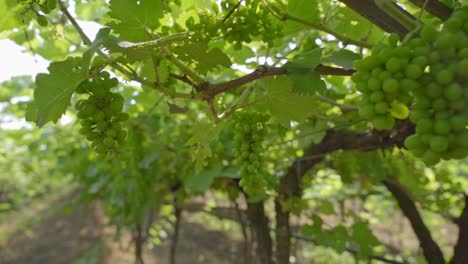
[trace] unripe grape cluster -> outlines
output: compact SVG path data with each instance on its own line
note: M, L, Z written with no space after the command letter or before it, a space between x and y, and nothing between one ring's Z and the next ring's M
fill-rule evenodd
M118 93L111 92L110 89L118 85L118 80L115 78L111 78L108 72L102 71L96 77L91 80L87 80L81 83L75 91L79 94L88 94L87 99L80 99L75 103L75 107L78 111L77 117L80 119L81 128L78 132L85 136L88 140L92 142L92 146L98 154L107 155L119 154L119 148L124 142L128 133L121 124L129 119L129 115L122 112L123 108L124 98Z
M205 41L209 39L221 37L226 41L234 44L235 49L240 49L243 42L248 43L258 39L272 46L272 41L282 36L282 27L281 23L275 23L274 18L268 9L264 7L262 2L258 0L243 1L246 3L238 5L239 0L230 0L221 2L221 10L219 10L218 4L214 3L210 11L206 10L203 14L199 16L199 22L195 24L195 19L191 16L185 23L188 29L200 33L193 37L199 41Z
M237 113L233 118L234 122L234 136L233 145L236 163L240 166L240 185L250 197L261 197L265 195L265 190L268 184L268 174L265 167L264 160L264 148L263 144L265 140L267 129L265 123L267 120L267 116L259 113L241 112L243 113Z
M57 0L17 0L18 4L19 4L21 9L20 14L24 15L29 12L35 13L35 17L36 21L39 25L44 27L48 25L48 21L46 16L44 15L50 14L57 6Z
M394 118L407 119L408 105L411 111L409 118L416 126L416 133L405 140L405 146L428 165L434 165L442 159L460 159L468 156L468 20L468 5L456 10L439 31L428 25L423 26L418 36L398 45L398 40L390 38L389 43L376 49L372 55L356 63L356 73L352 77L356 85L356 89L362 93L360 112L363 117L369 118L377 129L389 129L393 127Z

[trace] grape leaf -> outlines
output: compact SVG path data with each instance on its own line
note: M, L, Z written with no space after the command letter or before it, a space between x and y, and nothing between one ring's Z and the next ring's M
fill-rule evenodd
M175 52L183 56L187 56L198 62L197 66L198 70L204 73L210 70L219 66L223 66L228 67L232 64L231 61L227 55L217 47L210 49L206 43L197 42L199 43L193 43L178 47L175 49Z
M287 14L297 18L313 22L319 22L320 18L320 13L319 6L316 0L310 0L306 1L300 0L289 0L287 6ZM303 28L301 24L297 22L293 21L286 21L286 29L289 31L295 31L299 30Z
M307 224L302 227L301 232L304 235L310 237L319 245L329 247L340 253L346 249L347 243L349 239L349 235L346 228L344 226L340 225L328 230L322 228L323 220L318 216L315 215L312 217L314 222L313 225Z
M351 237L353 241L357 244L359 249L358 253L358 257L362 259L367 259L372 253L374 247L379 245L379 240L374 236L367 223L360 221L358 221L352 225L351 230Z
M314 49L298 54L297 56L287 62L284 66L287 69L289 73L302 73L312 71L315 67L321 63L322 53L323 48L314 48Z
M36 86L34 93L34 100L36 111L34 120L38 126L42 126L50 121L57 122L59 118L63 115L70 104L70 100L73 92L80 82L87 78L79 70L75 68L76 62L76 58L69 58L64 61L60 61L51 63L48 68L49 74L41 73L37 75L35 80ZM29 113L30 118L35 115Z
M222 171L222 166L218 163L210 167L203 170L199 173L190 175L189 177L184 180L184 185L189 189L194 190L192 191L204 192L209 189L215 177L219 176Z
M111 28L117 32L121 38L130 41L135 41L137 42L151 39L146 30L149 29L156 29L159 25L159 20L163 14L163 0L142 0L138 1L134 0L133 1L123 0L110 0L110 9L109 16L113 19L108 24Z
M101 28L97 34L89 49L85 52L84 51L82 62L82 71L84 75L88 75L88 73L92 57L99 49L107 39L109 37L110 29L108 28Z
M12 29L20 25L20 24L16 18L17 14L17 13L20 9L21 6L14 0L0 0L0 14L3 14L0 18L0 32Z
M293 82L293 87L292 91L297 94L302 95L313 95L317 93L315 92L322 93L326 88L326 84L321 78L319 74L315 72L311 72L305 73L290 74L289 77Z
M345 49L340 49L340 50L333 52L327 56L323 58L322 57L322 62L329 62L337 65L340 66L345 69L353 69L353 64L355 60L357 60L361 59L361 55Z
M303 121L313 113L316 111L317 101L313 96L304 96L295 94L292 90L293 86L293 81L287 77L281 76L279 77L270 77L262 79L259 83L267 92L266 99L262 105L269 109L273 115L277 118L279 122L285 126L289 126L291 120L299 122Z
M220 123L215 127L209 122L200 122L193 125L192 137L185 144L189 146L196 145L196 147L193 152L192 157L195 162L195 168L197 172L201 170L207 157L212 157L212 152L210 144L218 139L220 133L224 127L224 123Z

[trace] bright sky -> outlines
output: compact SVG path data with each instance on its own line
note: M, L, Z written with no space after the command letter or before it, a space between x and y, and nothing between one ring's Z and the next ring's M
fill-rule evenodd
M43 72L47 72L47 68L50 62L38 55L33 56L23 47L18 45L12 41L7 39L0 39L0 83L10 79L14 76L26 75L30 75L34 78L37 73ZM16 118L8 116L0 116L0 129L15 129L23 127L30 127L31 125L24 120L16 120ZM77 21L91 40L94 38L100 27L100 25L94 22ZM66 116L62 117L66 119Z
M5 40L0 40L0 58L2 58L0 65L0 83L9 79L13 76L22 75L34 75L40 72L47 72L48 61L43 58L39 56L33 56L25 52L25 48L18 45L12 41L7 39L3 39Z

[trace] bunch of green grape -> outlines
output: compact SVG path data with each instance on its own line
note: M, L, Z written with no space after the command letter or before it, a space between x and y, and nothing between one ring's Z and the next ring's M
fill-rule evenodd
M420 38L413 40L429 48L426 57L428 64L423 77L418 80L420 84L417 88L413 90L414 102L411 107L412 112L410 118L416 125L416 133L405 140L405 146L417 156L421 157L428 165L436 164L441 159L460 159L468 156L468 42L468 5L457 10L444 24L442 29L438 31L430 26L424 26L420 33Z
M78 111L77 117L81 120L81 128L78 132L85 136L88 140L92 142L92 146L98 154L106 155L109 154L118 154L121 146L124 142L128 133L121 124L129 119L129 115L122 112L123 108L124 98L118 93L111 92L110 89L118 85L118 80L115 78L111 78L108 72L102 71L96 77L91 80L87 80L81 83L77 88L76 93L90 95L85 99L80 99L75 103L75 107Z
M21 6L22 11L20 12L24 15L27 13L31 12L35 14L35 18L37 23L41 26L45 26L44 27L48 25L48 21L45 15L46 15L53 11L57 6L57 0L18 0L18 2Z
M396 35L391 35L389 39L389 44L385 44L375 47L371 55L357 62L355 66L356 72L352 77L358 91L362 93L361 100L359 103L361 116L371 120L377 130L382 130L391 129L395 123L395 119L406 119L409 113L407 106L411 99L410 93L418 84L417 79L423 75L424 66L425 61L420 61L421 52L412 50L409 46L397 46L398 38Z
M233 145L236 163L240 166L240 185L249 196L258 198L265 196L265 191L268 185L268 174L265 167L264 160L264 148L263 144L267 133L267 128L265 124L267 120L267 116L259 113L247 112L235 113L237 114L233 117L234 123L234 136Z
M442 159L462 158L468 155L468 95L468 6L456 10L452 16L444 23L443 28L439 30L427 25L422 27L418 36L398 44L398 38L393 36L389 38L388 44L380 46L374 49L372 55L356 63L356 72L352 78L356 85L356 89L362 93L360 105L360 114L372 121L376 129L392 129L396 119L406 119L410 108L410 119L416 126L416 133L405 140L405 146L428 165L434 165Z
M221 1L220 9L217 3L213 3L211 10L206 10L203 14L199 16L199 22L195 24L195 20L192 16L186 21L186 25L189 30L200 33L194 36L195 40L204 41L209 39L222 37L226 42L234 43L234 47L239 50L242 46L242 43L249 43L254 40L260 40L272 46L273 40L282 36L282 23L276 23L275 18L271 15L269 10L263 6L260 0L255 0L243 1L240 5L238 0Z

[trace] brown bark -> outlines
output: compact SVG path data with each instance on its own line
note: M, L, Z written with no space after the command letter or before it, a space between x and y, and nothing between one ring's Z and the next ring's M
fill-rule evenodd
M269 220L265 214L263 201L256 203L247 203L247 217L249 221L250 226L253 233L253 237L255 242L257 256L261 264L273 264L272 251L272 240L270 235L269 224L268 226Z
M289 264L289 259L291 252L291 246L290 241L291 233L289 221L289 212L283 211L281 204L278 197L275 201L276 226L276 252L275 252L277 264Z
M169 258L170 258L170 264L175 264L176 262L176 252L179 235L180 230L180 226L182 210L179 206L175 206L175 210L174 214L176 218L176 220L174 224L174 233L171 242Z
M449 18L453 11L452 9L441 2L440 2L436 0L410 0L410 2L422 8L423 7L425 6L425 10L435 16L438 17L443 20L447 20Z
M468 258L468 195L465 195L465 206L460 216L457 220L459 231L458 241L457 242L454 249L454 254L449 264L462 264L467 262Z
M135 229L135 236L134 240L135 244L135 263L138 264L144 264L143 255L143 245L144 243L142 225L138 223Z
M417 208L415 202L411 198L405 188L397 182L389 179L384 179L383 183L386 187L392 194L396 200L402 212L406 216L410 223L419 241L421 248L426 259L429 264L444 264L445 260L442 252L440 248L433 238L428 228L425 224Z
M391 33L395 33L399 34L402 38L409 33L407 29L396 20L384 12L375 4L374 0L338 0L345 4L359 14L367 19L371 22L379 27L385 31ZM408 13L403 9L399 7L403 12L412 17L412 15Z

